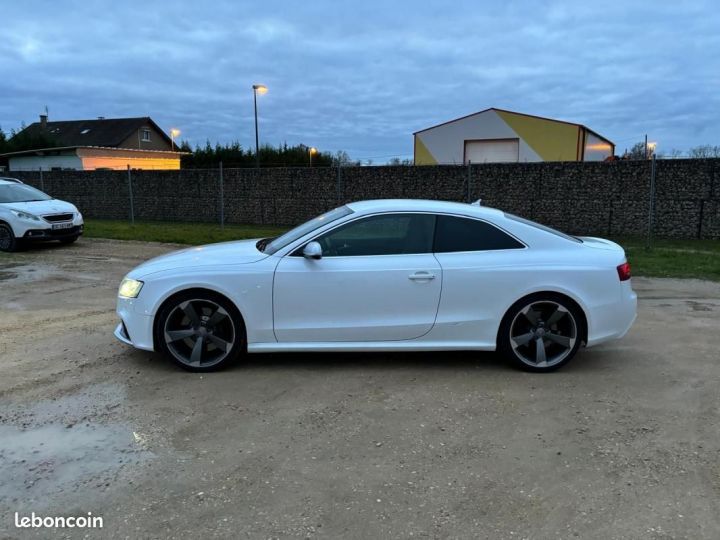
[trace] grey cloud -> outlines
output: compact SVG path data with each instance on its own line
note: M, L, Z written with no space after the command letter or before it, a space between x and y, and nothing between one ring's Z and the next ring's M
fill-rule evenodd
M646 132L666 150L720 142L718 84L720 80L718 65L720 16L710 0L648 6L619 0L602 3L533 2L529 0L500 3L455 2L449 11L446 3L364 1L359 6L327 1L307 3L274 2L250 3L217 0L212 3L23 2L3 7L7 20L0 45L0 124L5 130L33 121L46 104L54 118L150 115L166 128L179 127L191 142L240 140L245 146L253 143L252 83L265 82L271 91L260 99L261 139L273 143L304 143L330 150L344 149L357 157L412 154L412 131L492 106L585 123L618 143L621 149Z

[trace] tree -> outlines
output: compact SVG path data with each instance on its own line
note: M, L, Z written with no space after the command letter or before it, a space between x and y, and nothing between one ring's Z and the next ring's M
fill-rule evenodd
M1 126L0 127L0 154L6 153L9 150L5 149L7 148L7 137L3 130Z
M681 157L682 157L683 152L680 150L676 149L672 149L666 154L659 155L658 157L668 158L673 159L677 159Z
M390 159L387 164L393 166L409 166L413 165L413 161L409 159L401 159L397 157L393 157L395 158Z
M360 166L360 162L356 160L352 160L347 152L342 150L338 150L332 158L332 165L336 167L351 166Z
M654 152L654 147L648 145L647 148L645 143L641 141L633 145L630 150L626 150L622 157L623 159L632 160L642 160L650 158Z
M689 157L694 158L715 158L720 157L720 146L704 145L699 145L701 146L694 147L689 150Z
M221 161L226 168L233 168L256 167L255 152L249 149L244 149L240 143L236 141L222 145L218 142L213 146L208 139L204 147L196 146L195 150L191 150L190 146L185 140L180 143L180 150L193 153L181 157L181 168L217 168ZM262 145L259 150L261 167L310 167L310 147L303 144L289 146L285 143L280 146ZM326 167L334 165L334 158L332 154L324 152L312 153L312 167Z

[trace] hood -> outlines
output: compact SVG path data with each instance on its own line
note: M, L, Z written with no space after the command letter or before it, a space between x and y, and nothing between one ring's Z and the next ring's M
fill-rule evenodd
M127 275L133 278L138 278L156 272L181 268L187 269L221 265L232 265L253 263L269 256L257 250L256 245L259 239L234 241L205 245L184 249L154 258L138 266Z
M23 211L37 216L41 216L50 214L65 213L71 212L78 213L78 209L71 203L55 199L39 201L2 203L5 207Z

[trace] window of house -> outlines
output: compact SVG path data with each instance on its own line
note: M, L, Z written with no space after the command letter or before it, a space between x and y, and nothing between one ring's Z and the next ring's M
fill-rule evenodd
M474 219L452 216L438 215L435 235L434 252L439 253L474 251L483 251L505 249L520 249L525 247L521 242L494 226L486 222Z
M363 256L431 253L432 249L432 244L435 216L428 214L420 214L401 213L372 216L344 225L317 238L323 250L323 257L342 256Z
M150 141L150 130L148 129L142 129L142 141Z

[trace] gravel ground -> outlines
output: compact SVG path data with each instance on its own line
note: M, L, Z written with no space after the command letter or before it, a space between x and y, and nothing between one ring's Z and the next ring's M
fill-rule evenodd
M56 531L54 538L573 538L720 538L720 284L697 281L634 279L640 298L639 319L625 340L584 351L565 369L546 376L514 371L494 354L463 353L403 354L304 354L253 356L234 368L217 374L188 374L153 354L129 349L113 339L115 289L122 275L140 261L175 248L164 244L82 240L75 246L44 247L0 259L0 538L48 537L49 530L15 529L14 516L102 515L104 529Z

